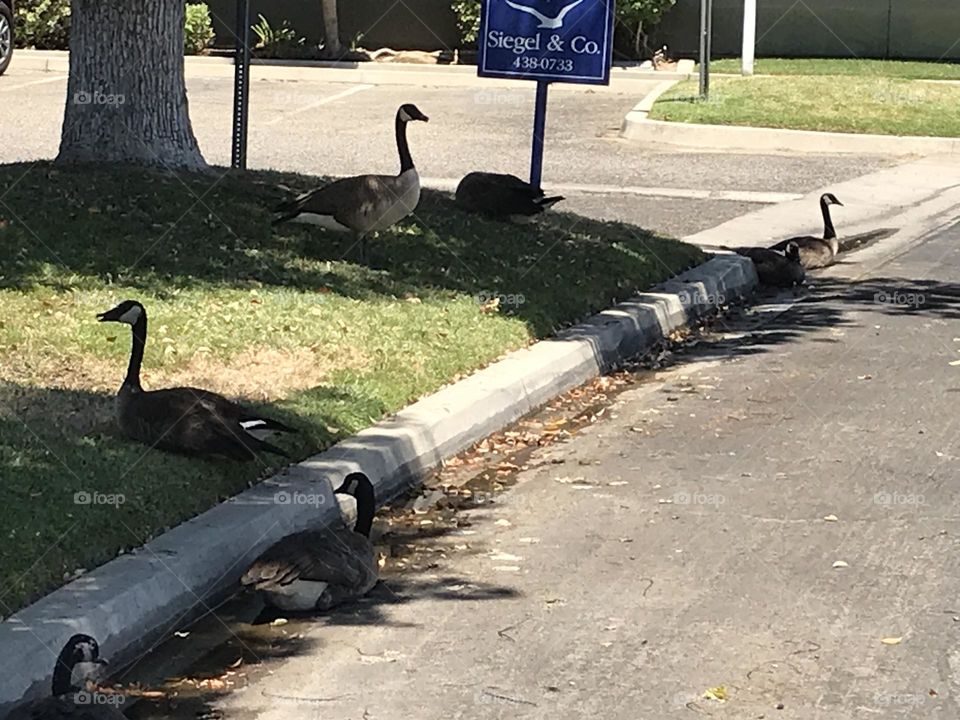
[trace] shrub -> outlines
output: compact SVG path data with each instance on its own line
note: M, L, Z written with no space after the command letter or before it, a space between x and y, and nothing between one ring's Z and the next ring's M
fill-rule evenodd
M278 28L272 27L267 19L261 14L252 29L257 39L254 49L254 53L257 57L277 59L311 59L320 57L319 48L306 43L306 39L298 35L285 19Z
M209 9L206 4L187 4L185 10L184 51L186 55L194 55L203 52L214 40L214 32Z
M15 41L19 47L34 47L38 49L67 50L69 46L70 12L70 0L17 0L15 11Z
M452 4L452 8L457 17L458 27L460 31L461 41L465 44L472 44L476 42L479 31L480 19L480 0L453 0Z
M676 0L617 0L617 24L628 29L631 33L634 57L639 59L652 53L647 45L647 39L652 29L662 20L663 14L675 4Z

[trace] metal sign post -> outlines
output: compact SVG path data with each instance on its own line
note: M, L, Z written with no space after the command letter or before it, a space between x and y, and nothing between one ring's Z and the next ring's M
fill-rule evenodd
M700 99L709 100L709 68L712 49L712 0L701 0L700 75Z
M609 85L612 57L614 0L482 0L479 44L478 76L485 77L536 80L537 84L531 167L531 184L539 189L541 182L548 89L551 82Z
M233 168L246 169L249 104L250 29L250 0L237 0L237 9L236 32L237 44L235 54L235 74L232 143L231 164Z

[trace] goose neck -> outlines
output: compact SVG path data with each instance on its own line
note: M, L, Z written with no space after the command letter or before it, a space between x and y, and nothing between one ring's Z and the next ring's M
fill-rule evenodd
M142 389L140 379L140 371L144 355L147 332L147 319L144 311L132 327L132 344L131 355L126 376L123 385L138 390Z
M354 527L354 531L364 536L369 538L375 513L375 498L372 486L367 483L363 483L357 489L355 495L357 503L357 519Z
M835 239L837 236L832 220L829 204L825 198L821 198L820 204L824 222L824 240L830 240Z
M395 123L395 128L396 140L400 161L400 172L401 174L415 167L410 152L407 139L407 123L402 119L398 113Z

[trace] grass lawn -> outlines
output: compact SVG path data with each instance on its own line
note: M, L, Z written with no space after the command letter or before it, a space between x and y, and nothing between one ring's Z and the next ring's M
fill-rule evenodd
M734 125L825 131L898 135L960 137L960 85L942 84L882 77L820 76L798 75L787 77L758 76L750 78L717 77L712 83L710 100L704 103L697 98L697 81L687 81L676 86L656 102L650 114L650 119L705 124Z
M129 327L96 322L94 315L129 297L143 301L151 318L143 381L148 388L190 383L270 406L273 413L303 431L284 445L298 458L306 457L459 377L705 259L698 249L628 226L553 212L538 226L514 227L464 214L444 194L426 193L416 216L371 243L369 267L343 261L350 239L296 223L272 230L267 209L283 196L280 181L297 190L317 185L317 178L271 173L182 177L128 170L68 171L43 164L0 166L0 428L0 617L55 587L78 568L91 568L269 475L270 466L182 458L150 450L119 437L113 425L113 397L123 378L130 347ZM123 494L121 506L74 504L75 492ZM493 309L478 302L478 294L522 295L525 302Z
M761 58L756 60L754 70L756 74L780 75L852 75L908 79L953 80L960 81L960 62L936 62L848 59L803 59ZM711 72L741 74L741 59L713 60L710 65Z

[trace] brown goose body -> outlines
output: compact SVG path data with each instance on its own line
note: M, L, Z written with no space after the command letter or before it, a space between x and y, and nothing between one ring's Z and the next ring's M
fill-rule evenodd
M792 288L804 283L806 275L801 259L799 248L795 243L788 243L783 253L766 248L753 247L749 248L722 248L734 251L743 256L750 258L754 265L761 284L773 287L784 288Z
M372 484L362 473L352 473L336 492L355 495L357 502L357 523L353 530L346 527L295 533L284 538L272 546L255 561L241 578L241 584L260 592L268 605L287 612L324 612L342 603L361 598L376 585L379 577L379 568L374 548L369 538L375 506Z
M144 390L140 381L140 372L147 336L147 316L145 308L137 301L129 300L98 316L101 321L128 323L132 329L132 350L126 376L117 396L117 417L121 431L129 437L151 447L184 454L222 456L237 460L254 460L258 451L287 456L285 451L258 437L261 432L295 432L292 428L278 421L266 418L216 393L196 388L180 387L149 391Z
M832 221L829 206L843 204L831 193L826 193L820 197L820 204L824 225L824 233L822 238L811 236L801 236L787 239L771 246L771 250L784 251L791 242L799 248L800 261L804 268L808 270L826 267L833 264L840 249L840 244Z
M465 176L458 185L455 196L457 204L466 210L496 217L512 218L517 217L524 218L540 214L564 198L560 196L546 197L544 191L513 175L482 172L472 172Z

